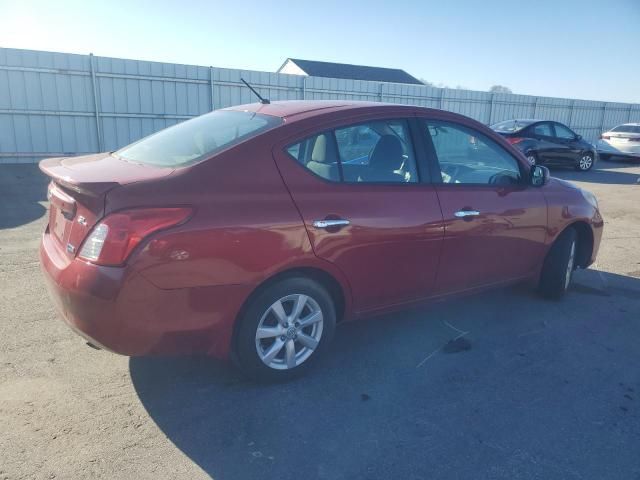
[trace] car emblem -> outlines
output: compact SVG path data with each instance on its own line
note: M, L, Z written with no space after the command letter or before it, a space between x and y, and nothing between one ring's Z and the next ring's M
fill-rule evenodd
M73 245L69 243L68 243L66 248L67 252L71 253L75 253L76 247Z
M185 260L189 258L189 252L188 252L184 250L175 250L170 253L170 258L173 260Z
M87 224L86 218L83 216L79 216L77 220L78 223L84 226L88 225Z

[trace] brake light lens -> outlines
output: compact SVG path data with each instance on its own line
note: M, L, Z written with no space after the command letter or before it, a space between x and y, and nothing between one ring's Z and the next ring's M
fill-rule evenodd
M147 237L153 233L182 223L188 219L192 213L192 208L176 207L174 208L160 208L134 209L117 212L109 215L95 227L86 239L79 253L79 257L99 265L114 266L123 264L134 249Z
M506 139L509 143L513 145L521 142L525 139L521 137L506 137Z
M601 135L601 139L605 140L609 140L610 138L610 136L606 135Z

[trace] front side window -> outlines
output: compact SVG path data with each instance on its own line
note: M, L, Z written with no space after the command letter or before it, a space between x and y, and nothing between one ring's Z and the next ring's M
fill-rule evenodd
M517 160L498 144L484 135L476 131L460 125L447 122L431 121L425 121L425 129L433 144L439 165L443 184L481 184L512 185L520 182L521 174Z
M535 125L533 128L533 132L535 135L547 137L552 137L553 135L551 129L551 127L549 123L542 123Z
M558 138L565 139L573 139L575 138L575 134L569 129L563 125L556 123L554 125L555 132L555 136Z
M224 149L253 137L264 131L280 124L282 120L277 117L242 111L219 110L189 120L160 131L119 150L115 154L127 160L140 163L166 167L175 167L187 165L212 155Z
M361 183L416 183L418 179L415 156L407 123L403 120L384 120L353 125L315 135L286 148L287 153L314 174L328 180Z

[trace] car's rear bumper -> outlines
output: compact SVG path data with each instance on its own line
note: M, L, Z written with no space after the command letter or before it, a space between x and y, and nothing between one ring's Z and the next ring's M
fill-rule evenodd
M133 356L161 354L181 354L200 353L226 359L229 355L234 321L241 306L249 292L247 287L236 285L165 290L155 286L138 273L130 271L126 268L98 266L78 259L70 260L62 253L49 234L45 232L40 247L40 261L48 291L63 319L74 331L96 346L121 354Z

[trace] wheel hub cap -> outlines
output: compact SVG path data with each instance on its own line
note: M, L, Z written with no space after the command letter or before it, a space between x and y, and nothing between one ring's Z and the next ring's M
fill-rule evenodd
M294 327L289 327L286 332L286 338L288 339L292 339L296 338L297 334L297 329Z
M319 345L323 330L323 314L319 305L312 297L302 294L292 294L281 298L272 304L263 314L258 325L255 338L256 350L261 361L270 368L282 370L294 368L307 360Z

